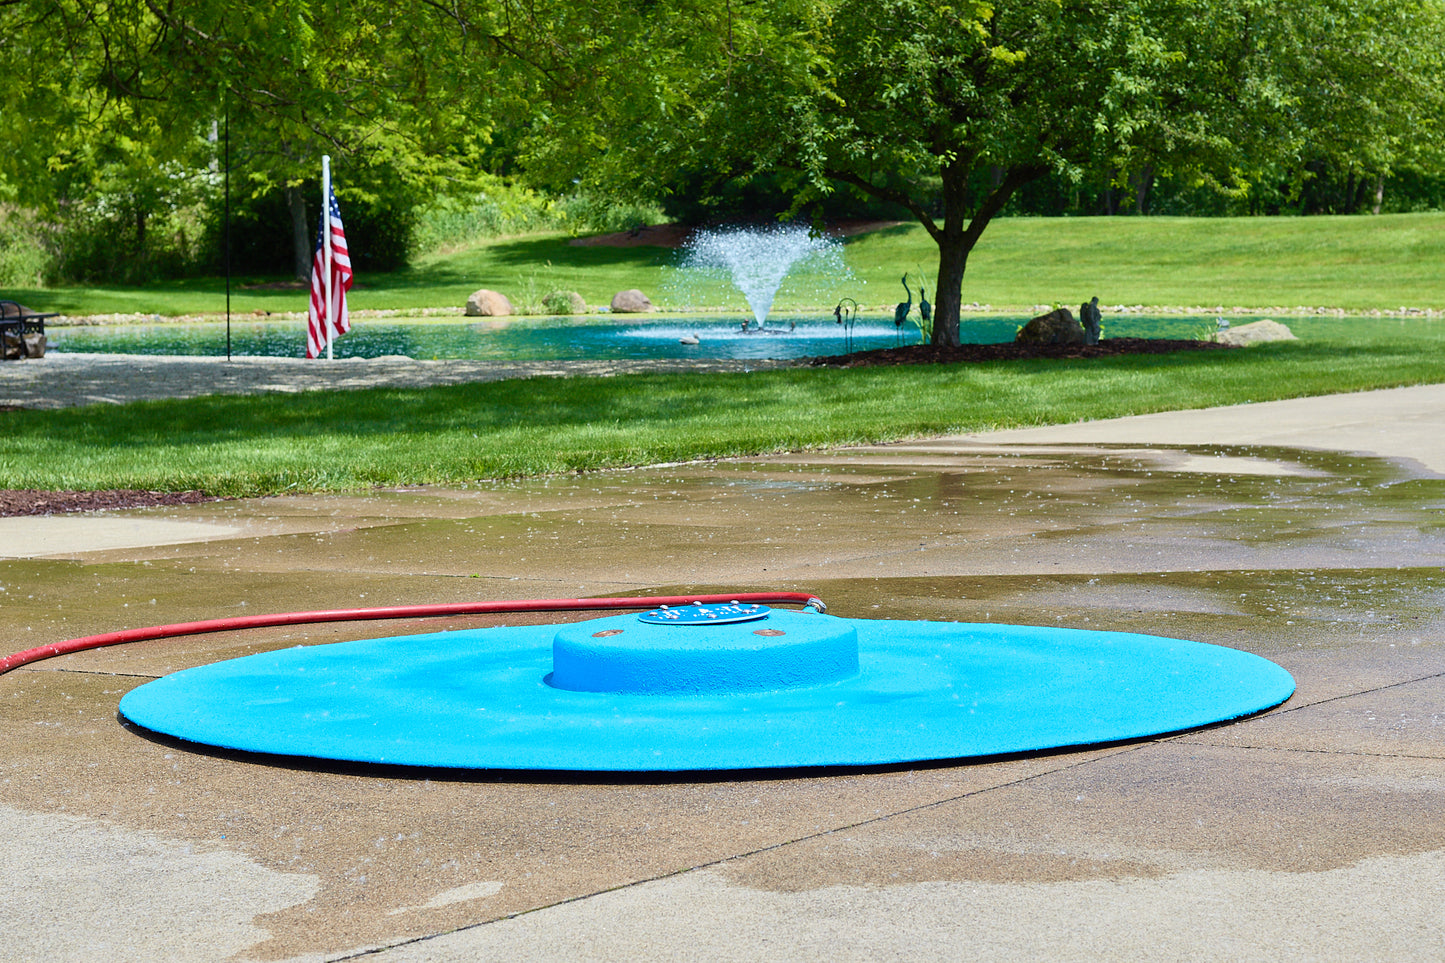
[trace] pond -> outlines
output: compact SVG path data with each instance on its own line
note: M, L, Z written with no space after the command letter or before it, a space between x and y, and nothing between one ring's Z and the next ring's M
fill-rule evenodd
M336 358L402 356L418 359L532 360L608 359L780 359L845 354L844 328L833 320L807 316L770 318L764 329L742 333L743 316L729 317L674 317L660 320L536 319L424 322L354 319L352 331L335 342ZM226 324L205 322L51 327L47 332L50 350L61 353L108 353L156 355L225 356ZM305 344L304 321L233 321L231 325L231 354L246 356L303 357ZM1213 328L1213 319L1127 317L1105 318L1105 337L1197 338ZM890 318L864 318L852 327L852 349L858 351L920 342L920 329L910 322L897 329ZM970 343L1012 342L1024 316L965 317L961 325L961 339Z

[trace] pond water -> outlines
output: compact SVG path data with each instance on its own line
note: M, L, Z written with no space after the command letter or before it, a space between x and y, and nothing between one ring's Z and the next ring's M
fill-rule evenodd
M631 359L780 359L844 354L846 347L844 328L833 320L808 316L771 318L763 329L742 333L743 316L731 317L691 317L656 320L520 319L507 322L410 322L354 320L352 331L335 342L335 357L406 356L417 359L548 360L612 358ZM84 326L52 326L47 332L50 350L62 353L108 353L158 355L225 356L226 325L210 322ZM246 356L303 357L305 345L304 321L232 321L231 354ZM1214 326L1212 319L1127 317L1105 319L1105 337L1195 338ZM852 350L858 351L920 342L920 330L911 321L898 330L889 318L860 318L852 328ZM960 328L963 341L971 343L1011 342L1024 317L965 317Z

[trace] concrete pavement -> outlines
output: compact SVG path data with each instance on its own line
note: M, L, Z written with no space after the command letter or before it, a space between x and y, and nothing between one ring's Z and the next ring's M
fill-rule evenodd
M45 409L220 394L293 393L309 390L431 386L534 377L600 376L639 371L734 371L786 366L794 362L763 360L569 360L541 361L421 360L403 356L330 360L236 355L230 358L211 356L128 355L52 352L43 358L0 365L0 411L8 406Z
M1403 388L1222 407L991 433L986 439L994 443L1017 444L1077 443L1119 445L1133 444L1190 446L1211 445L1263 447L1277 446L1364 453L1415 462L1433 472L1445 472L1445 385L1428 385Z
M92 632L239 613L473 599L777 589L814 591L839 615L1014 622L1168 634L1246 649L1284 665L1300 688L1282 708L1229 726L1086 751L880 771L618 779L356 770L201 752L121 726L114 711L124 691L169 671L266 648L435 629L437 622L333 624L134 644L53 659L0 677L0 906L13 959L555 959L1034 959L1445 958L1445 527L1445 387L1432 386L830 452L441 490L251 500L48 520L0 519L0 638L8 651Z

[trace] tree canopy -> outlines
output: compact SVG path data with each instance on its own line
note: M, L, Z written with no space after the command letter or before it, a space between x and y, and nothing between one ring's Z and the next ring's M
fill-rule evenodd
M138 212L214 171L213 129L229 116L251 192L296 191L327 151L371 172L352 189L421 198L480 170L519 172L558 191L578 184L650 198L765 177L794 196L794 214L843 191L889 203L918 219L939 247L934 340L955 344L968 257L988 226L1021 192L1042 181L1103 183L1143 199L1156 177L1185 180L1246 199L1262 188L1299 192L1327 174L1367 187L1397 168L1440 167L1445 0L591 0L428 0L406 8L385 0L0 0L0 95L9 146L0 156L0 194L43 209L98 191L132 191Z
M468 174L477 147L488 142L492 114L499 114L497 71L487 56L471 57L474 38L432 7L405 8L378 0L342 4L299 0L257 3L235 0L8 0L0 4L0 102L6 122L7 151L0 153L0 196L46 212L59 211L98 194L154 213L202 188L216 192L221 128L229 127L241 198L284 190L291 200L299 262L309 261L310 237L298 188L317 179L322 153L331 153L358 175L344 181L353 201L375 202L379 195L427 195L451 178Z
M1092 169L1136 190L1161 170L1192 177L1226 191L1247 192L1254 178L1316 161L1375 175L1441 148L1443 20L1440 0L955 0L799 0L706 8L659 0L633 19L635 68L618 80L605 77L566 114L548 118L555 139L531 158L547 170L564 154L602 182L664 192L682 171L743 178L781 169L791 173L799 202L849 189L902 206L921 222L940 248L933 340L956 344L966 260L989 223L1021 188L1048 175L1076 180Z

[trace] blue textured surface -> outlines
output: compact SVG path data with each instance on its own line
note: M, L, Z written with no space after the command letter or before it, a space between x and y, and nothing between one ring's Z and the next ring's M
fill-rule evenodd
M1154 636L1020 626L840 619L825 615L774 610L766 623L786 631L825 624L857 630L860 672L840 681L772 691L633 693L570 691L549 686L554 639L565 626L499 628L387 638L276 651L178 672L135 689L120 701L121 714L140 726L193 742L240 750L336 760L437 767L603 771L672 771L817 766L860 766L1012 753L1141 738L1236 718L1278 705L1295 690L1291 675L1267 660L1237 650ZM582 623L592 632L638 626L637 615L618 615ZM735 626L748 633L760 623Z
M554 687L582 691L622 693L733 693L785 689L844 680L859 673L859 646L855 629L843 620L813 617L791 618L781 612L777 616L744 624L719 622L649 623L646 616L622 629L613 623L600 630L592 621L557 629L553 645L553 672L549 680Z

